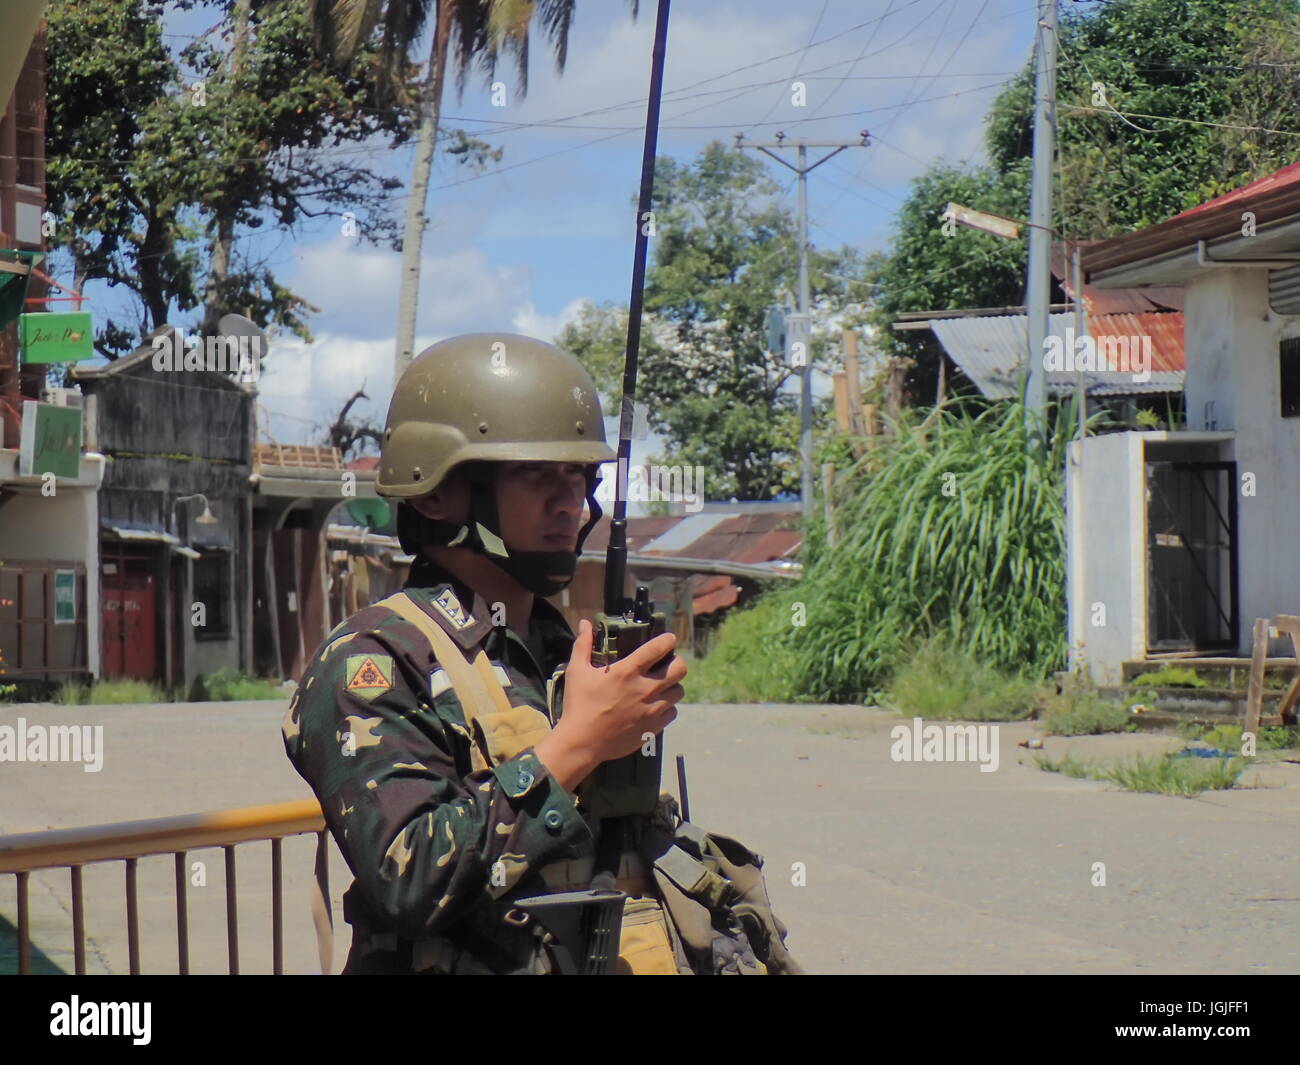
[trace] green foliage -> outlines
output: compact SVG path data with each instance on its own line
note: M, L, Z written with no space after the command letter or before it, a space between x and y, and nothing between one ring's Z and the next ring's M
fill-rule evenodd
M1012 403L981 409L945 409L926 428L916 427L908 414L896 432L852 467L834 516L841 537L833 547L825 542L821 518L808 538L804 578L798 590L807 607L806 625L792 629L790 639L802 663L797 688L814 700L854 701L899 667L908 651L934 635L949 634L955 647L991 666L1037 679L1064 665L1064 525L1061 475L1067 419L1057 419L1046 450L1028 450L1023 407Z
M284 696L284 689L276 682L265 678L251 677L234 670L222 669L202 677L198 701L274 700Z
M162 690L150 682L129 678L99 679L88 685L73 683L64 684L56 693L54 701L63 705L96 705L154 703L167 701L167 697Z
M945 720L986 721L1008 721L1025 719L1033 710L1039 686L1031 680L999 671L954 648L949 637L927 640L917 652L898 669L888 688L888 704L905 714Z
M1155 757L1137 756L1131 763L1118 763L1111 768L1110 779L1126 790L1191 797L1205 790L1225 790L1233 788L1247 764L1243 759L1206 759L1179 757L1172 753Z
M6 701L8 698L16 693L18 689L17 685L0 682L0 701ZM0 678L6 673L4 653L2 647L0 647Z
M1225 724L1209 727L1199 724L1192 724L1178 731L1187 738L1200 741L1221 751L1240 751L1242 747L1243 726ZM1270 750L1274 751L1287 750L1300 746L1300 729L1286 727L1268 726L1260 729L1256 736L1256 752Z
M656 162L654 260L647 277L638 398L646 404L651 427L666 440L672 462L705 467L707 499L765 500L799 488L797 371L783 353L768 351L765 324L768 308L797 292L798 258L795 221L762 163L751 155L713 142L688 164L664 156ZM608 305L588 308L556 341L581 357L608 398L620 396L627 312ZM858 255L846 248L833 253L812 251L808 258L814 313L813 364L830 369L830 353L817 321L843 306L864 269Z
M887 354L914 360L905 381L914 402L927 403L935 396L941 347L930 331L896 331L890 328L902 311L1016 306L1023 303L1027 248L1025 240L1009 240L965 227L945 225L943 215L950 201L1009 218L1024 218L1028 211L1029 171L1023 164L1003 174L987 166L962 169L939 163L913 182L912 190L896 215L896 231L890 254L871 278L880 288L869 319L876 325L878 342Z
M1297 143L1292 132L1300 100L1300 15L1293 0L1114 0L1104 4L1062 5L1057 94L1058 162L1054 172L1052 228L1072 239L1099 239L1155 223L1294 161ZM945 237L939 217L949 199L979 210L1026 220L1033 117L1033 60L993 101L985 134L989 164L961 170L938 163L918 179L900 213L893 250L878 277L882 289L876 317L889 353L917 360L907 378L913 397L924 403L934 394L940 348L928 331L893 332L889 327L898 311L1022 304L1025 239L1012 242L961 228ZM1165 118L1120 117L1115 110ZM1099 82L1104 101L1094 98Z
M1057 762L1041 755L1035 761L1042 770L1078 778L1110 781L1124 789L1137 792L1166 794L1190 798L1206 790L1225 790L1233 788L1247 764L1241 759L1205 760L1166 754L1158 757L1136 756L1132 761L1107 764L1082 762L1069 755Z
M1294 65L1300 56L1300 13L1290 0L1126 0L1088 11L1066 10L1061 22L1062 59L1058 77L1059 145L1066 186L1056 199L1068 212L1069 235L1095 239L1155 223L1293 161L1294 136L1231 127L1253 126L1286 131L1300 99L1300 81ZM1028 68L993 104L987 138L990 156L1001 169L1028 159L1032 144L1032 72ZM1127 121L1114 111L1134 114Z
M1128 685L1155 688L1164 687L1203 688L1207 686L1207 682L1192 669L1187 667L1166 667L1159 670L1140 674L1130 679Z
M1035 762L1043 771L1057 773L1077 779L1105 779L1105 770L1092 763L1086 763L1077 759L1071 754L1067 754L1063 759L1054 760L1045 755L1035 756Z
M683 684L688 702L696 703L785 703L799 701L791 681L797 669L787 642L781 638L788 632L790 613L787 606L791 591L784 589L765 594L751 607L734 612L724 621L709 652L703 658L692 660Z
M1044 725L1048 734L1063 736L1088 735L1128 731L1134 731L1136 727L1130 711L1122 704L1103 699L1094 691L1077 690L1051 700L1044 716Z
M380 140L397 147L409 137L412 114L404 108L376 108L373 92L362 79L337 71L317 53L303 3L252 4L246 46L237 59L229 43L235 34L230 0L206 0L212 19L226 32L206 34L173 54L164 39L162 5L135 0L51 0L46 51L48 119L46 138L48 207L57 220L50 244L70 252L79 283L101 280L135 294L143 311L129 322L97 318L96 348L110 358L132 348L143 332L205 302L249 312L259 324L275 323L309 340L306 303L283 285L239 240L268 224L291 230L313 216L354 215L360 238L395 242L398 230L390 195L401 183L371 170L372 153L339 150ZM478 159L461 138L462 158Z

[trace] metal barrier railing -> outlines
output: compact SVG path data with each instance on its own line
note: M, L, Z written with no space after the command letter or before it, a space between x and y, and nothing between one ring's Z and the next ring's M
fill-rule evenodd
M0 836L0 874L15 874L17 881L18 955L20 975L31 973L28 879L32 871L63 868L70 869L73 924L74 972L85 975L85 917L81 868L92 863L124 861L129 967L131 975L140 974L139 919L136 883L138 858L169 853L174 855L178 954L181 976L189 973L189 950L186 861L188 850L221 847L225 853L227 948L230 974L239 974L239 954L235 847L240 843L271 841L273 972L283 974L283 907L281 842L286 837L308 834L317 835L314 914L321 943L322 972L329 972L333 939L322 929L322 921L332 925L329 901L327 832L320 807L315 798L297 801L154 819Z

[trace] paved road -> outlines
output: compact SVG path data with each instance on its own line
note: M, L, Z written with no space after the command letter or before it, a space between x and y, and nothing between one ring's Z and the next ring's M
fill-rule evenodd
M983 774L974 763L893 762L889 730L900 720L880 711L848 707L764 706L688 706L668 732L667 754L686 753L696 823L736 836L765 855L773 904L792 931L788 945L807 969L827 973L1297 973L1300 964L1300 766L1282 765L1242 779L1260 785L1188 799L1128 793L1043 772L1017 743L1032 733L1031 724L1001 726L999 770ZM265 702L80 708L50 706L0 707L0 725L22 714L30 721L105 726L105 766L98 774L74 765L0 765L0 832L8 833L279 801L310 795L283 756L278 730L284 704ZM89 867L85 875L91 971L126 971L121 865ZM239 848L240 937L244 972L270 972L269 844ZM159 857L139 863L145 971L176 972L171 860ZM193 970L224 972L226 943L222 853L194 853L206 863L207 887L190 889ZM307 839L285 845L288 972L314 971L315 949L307 903L312 847ZM67 873L33 875L33 927L38 944L54 965L71 969ZM1166 748L1178 741L1156 735L1047 739L1048 754L1116 755ZM332 877L341 966L348 936L336 900L350 878L335 852ZM13 877L1 877L0 917L15 920ZM1096 862L1105 863L1106 886L1094 886Z

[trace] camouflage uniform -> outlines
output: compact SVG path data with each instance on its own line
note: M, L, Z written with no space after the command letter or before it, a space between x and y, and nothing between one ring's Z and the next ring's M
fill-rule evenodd
M345 972L534 973L552 970L536 921L512 906L516 900L589 888L597 864L627 896L615 971L641 973L798 972L784 948L785 929L771 912L758 857L735 841L679 821L672 797L662 794L654 813L607 818L607 853L598 853L600 823L554 780L528 744L558 717L560 680L575 638L563 618L544 598L571 583L583 542L601 514L595 494L599 464L616 459L605 440L598 395L589 374L571 354L530 338L508 334L474 334L445 340L424 351L403 374L390 404L376 483L377 494L397 501L396 529L404 549L417 556L403 598L358 612L330 634L302 679L283 723L286 752L321 804L325 820L356 879L344 897L344 914L355 933ZM572 551L521 551L503 541L491 468L505 461L581 464L587 471L586 501L591 513ZM431 543L475 551L535 595L528 642L493 621L488 603L420 554ZM429 520L412 502L430 494L460 465L469 485L469 514L462 521ZM430 643L435 636L448 657L445 634L475 663L460 681L478 691L467 716ZM486 680L493 675L509 688L507 696ZM479 699L498 704L489 714Z
M460 703L421 632L385 607L372 606L353 615L331 633L303 677L281 729L288 756L316 794L330 830L356 879L344 897L344 915L355 931L345 973L434 971L529 972L540 966L534 930L508 921L509 898L550 891L535 871L541 864L594 855L594 835L573 801L530 749L488 770L472 771L469 735ZM525 703L547 714L547 681L567 663L574 637L562 614L542 598L535 599L528 644L509 628L492 625L490 607L466 586L422 557L414 563L405 591L464 648L483 648L516 704Z

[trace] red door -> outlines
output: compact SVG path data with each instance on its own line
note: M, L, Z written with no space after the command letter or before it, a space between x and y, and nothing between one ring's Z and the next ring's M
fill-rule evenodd
M117 573L104 573L101 587L102 613L102 672L105 677L129 677L152 680L157 669L156 650L156 601L154 580L148 561L119 557L115 563L109 563L105 568L114 567Z

